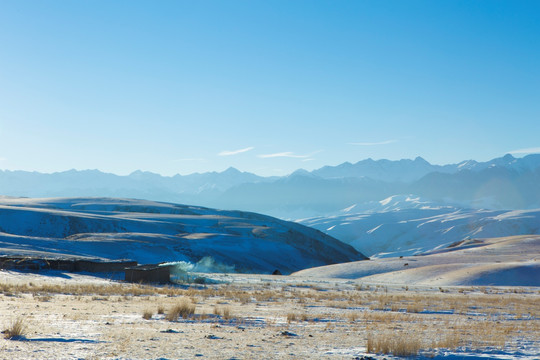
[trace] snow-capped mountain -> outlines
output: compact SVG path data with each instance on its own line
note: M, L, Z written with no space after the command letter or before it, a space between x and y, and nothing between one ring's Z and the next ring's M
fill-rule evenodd
M153 263L171 261L182 261L195 263L206 257L211 257L217 262L244 272L271 272L277 269L284 273L319 265L366 259L351 247L323 233L299 224L285 221L258 214L238 211L223 211L200 207L137 200L102 198L26 199L25 198L0 198L0 254L48 257L67 257L134 260L140 263Z
M370 257L404 256L417 254L447 246L455 242L470 238L481 238L520 235L540 234L540 210L489 210L465 209L431 202L410 195L390 197L381 201L369 210L355 211L356 206L331 216L317 217L298 221L308 226L321 230L334 237L353 246L358 250ZM364 204L357 207L366 209L370 204Z
M365 160L360 161L354 164L347 162L337 166L326 166L312 172L313 174L323 178L367 177L375 180L379 180L389 182L409 182L414 181L431 172L437 171L441 171L443 167L431 164L422 158L418 157L413 160L405 159L394 161L384 159L375 161L370 158Z
M262 177L230 168L220 173L214 172L168 177L147 172L137 171L127 176L107 174L94 170L77 171L73 170L51 174L44 174L19 171L0 171L0 194L13 196L50 197L102 196L135 198L180 203L192 203L210 207L228 209L239 209L264 213L282 218L291 219L312 216L324 216L356 204L380 200L396 194L413 194L441 203L471 208L512 209L529 209L540 208L540 155L530 155L520 158L506 155L486 162L467 160L456 164L434 165L419 157L413 160L404 159L396 161L367 159L354 164L346 163L336 166L327 166L313 171L299 170L286 177Z
M438 165L431 164L419 156L413 160L409 159L405 159L394 161L384 159L378 160L366 159L353 164L347 162L337 166L327 166L313 171L312 174L325 178L366 177L387 182L401 182L410 183L418 180L430 173L454 174L464 170L478 172L490 168L503 168L519 172L536 170L540 165L540 154L529 155L522 158L515 158L510 154L484 162L478 162L474 160L466 160L456 164Z

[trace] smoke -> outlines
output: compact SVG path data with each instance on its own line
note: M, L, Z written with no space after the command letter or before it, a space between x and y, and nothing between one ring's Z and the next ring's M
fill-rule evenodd
M193 263L184 261L172 262L161 264L161 266L170 266L170 270L171 278L177 282L189 282L187 283L197 282L197 279L203 279L194 273L234 273L236 267L217 262L214 258L208 256L203 258L193 265Z
M232 266L217 262L214 258L208 256L203 258L196 263L191 271L193 272L210 273L231 273L235 272L235 267L233 264Z

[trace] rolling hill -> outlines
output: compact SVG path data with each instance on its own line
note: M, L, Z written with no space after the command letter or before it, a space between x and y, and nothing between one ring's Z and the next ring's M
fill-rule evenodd
M105 198L62 198L44 199L10 198L0 198L0 254L12 256L18 255L48 258L87 258L107 260L128 259L143 263L154 263L172 261L183 261L195 263L206 257L211 257L217 264L221 264L240 272L255 272L268 273L278 269L284 274L309 267L365 259L363 255L349 246L321 232L296 223L288 222L259 214L237 211L223 211L201 207L137 200Z
M300 223L320 230L336 238L353 246L359 251L370 257L381 257L413 255L447 246L455 242L471 238L540 234L540 210L490 210L461 208L434 202L412 195L401 195L387 198L378 202L372 202L365 204L356 204L340 212L326 216L303 219Z
M354 279L362 282L371 283L447 286L540 286L540 236L515 236L499 238L473 239L455 243L446 248L423 255L377 259L367 261L333 265L299 271L291 275L324 278L337 278Z

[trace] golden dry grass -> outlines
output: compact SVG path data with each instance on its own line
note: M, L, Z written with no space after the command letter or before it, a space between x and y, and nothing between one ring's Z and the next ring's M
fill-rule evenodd
M181 318L186 319L192 317L195 313L196 305L192 303L188 299L183 299L180 303L176 304L166 315L166 320L171 321L175 321Z
M14 320L13 320L11 324L8 328L3 331L4 335L4 338L9 339L15 339L20 338L24 336L26 332L28 327L27 324L27 320L23 317L19 317Z
M143 319L148 320L150 320L152 318L153 314L151 310L145 310L142 315Z
M157 314L167 313L165 317L157 317L143 326L150 326L164 320L177 321L181 318L197 322L213 323L233 319L233 314L243 321L250 318L260 318L266 328L285 326L308 331L322 331L339 336L353 331L371 352L407 356L437 348L455 349L461 346L472 348L507 347L517 338L536 338L540 330L540 294L524 289L515 292L507 289L487 288L445 288L442 292L436 289L430 291L410 289L389 290L383 287L358 287L345 290L304 286L283 286L272 288L269 284L239 285L224 284L193 288L157 287L133 284L78 284L56 285L30 283L26 284L0 284L0 292L6 298L21 297L35 301L43 309L66 297L81 304L99 303L101 307L120 312L127 305L137 308L137 318L153 319L153 313L148 306L157 306ZM70 321L82 322L91 320L95 315L90 311L66 314ZM196 309L199 315L193 320ZM219 317L207 315L212 312Z
M366 347L369 353L373 353L392 354L396 356L410 356L417 355L422 345L420 340L416 337L411 335L410 333L406 334L397 334L394 332L381 332L383 333L372 334L368 335Z

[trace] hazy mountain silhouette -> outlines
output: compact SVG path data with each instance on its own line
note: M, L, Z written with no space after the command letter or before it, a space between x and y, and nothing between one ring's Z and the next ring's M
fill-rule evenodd
M392 195L403 194L415 194L433 200L472 207L480 207L498 209L523 209L540 207L540 155L529 155L522 158L516 158L509 154L486 162L467 160L456 164L434 165L419 157L413 160L405 159L396 161L366 159L353 164L345 163L335 166L328 166L309 172L301 169L286 177L264 177L230 168L222 172L197 173L189 175L162 176L151 172L136 171L125 177L93 170L78 171L74 170L49 174L21 171L0 171L0 194L12 196L41 197L105 196L134 198L255 211L282 217L302 217L328 213L359 203L379 200Z

